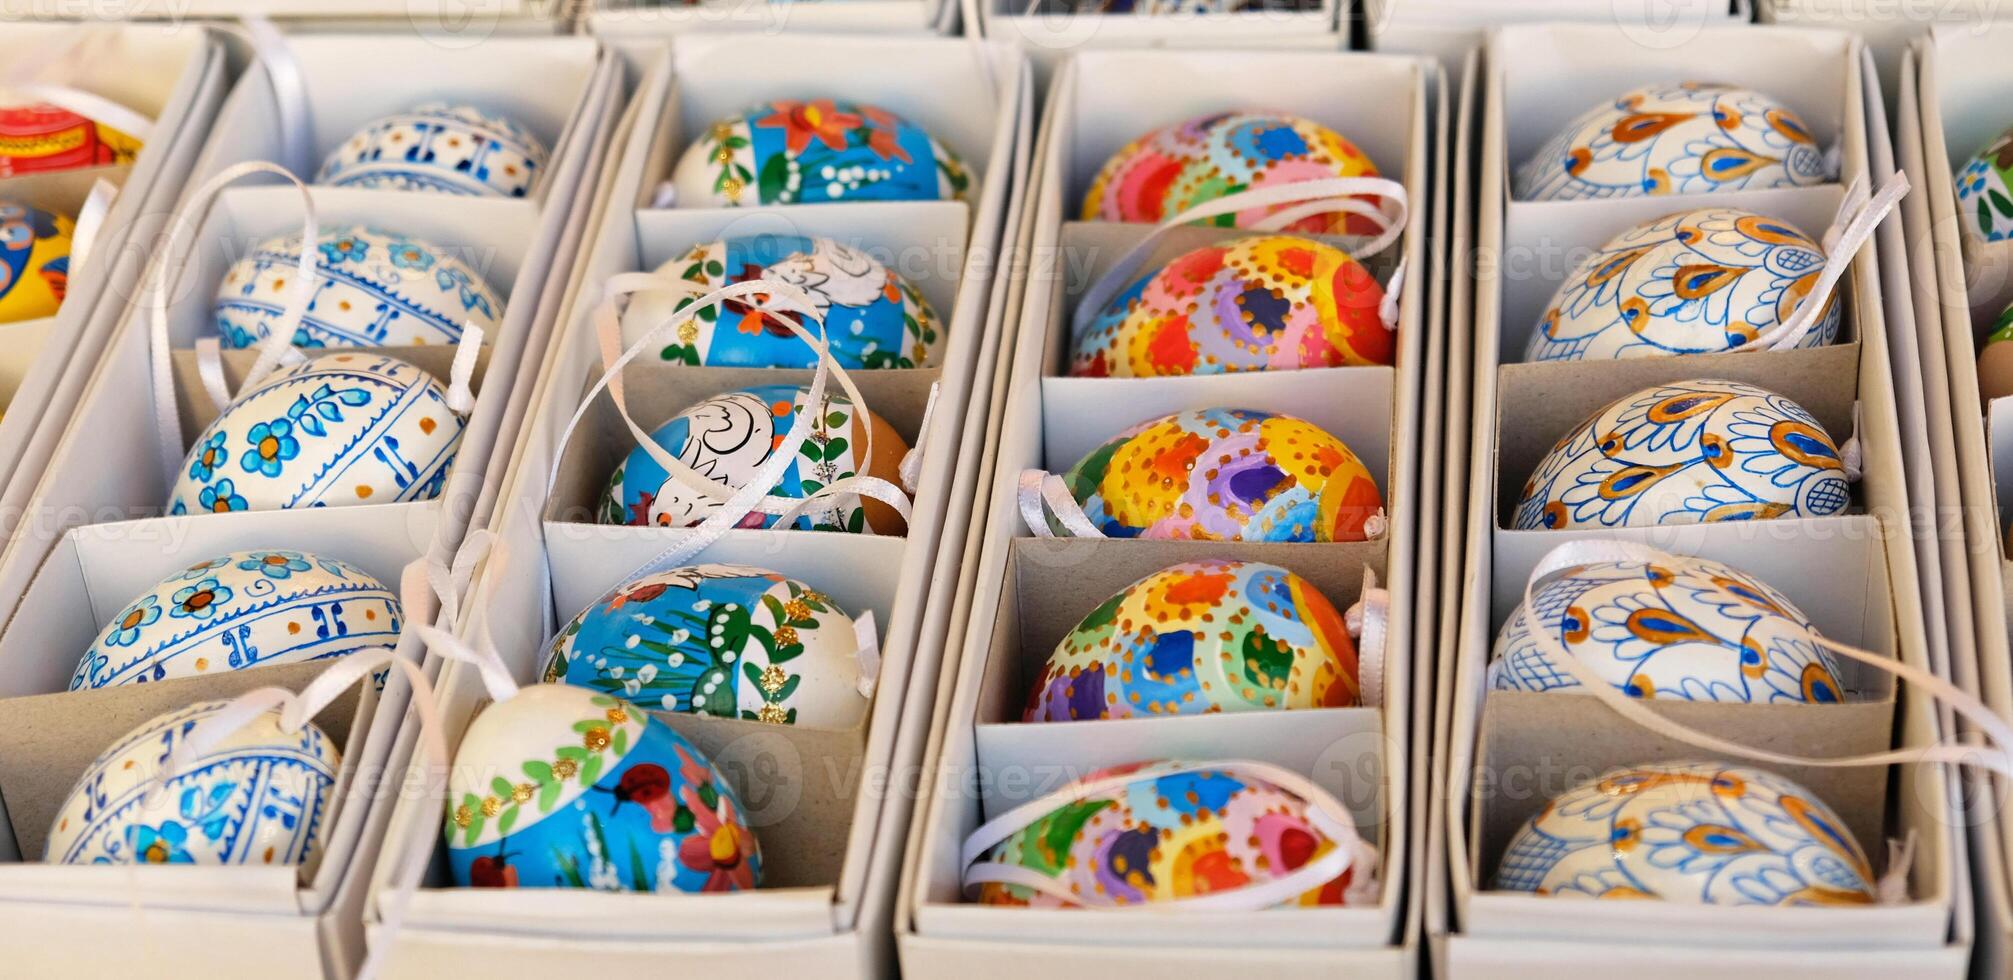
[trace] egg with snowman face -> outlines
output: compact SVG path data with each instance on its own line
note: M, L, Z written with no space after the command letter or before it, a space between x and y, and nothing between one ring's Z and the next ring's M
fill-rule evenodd
M1601 679L1632 698L1779 704L1833 704L1844 700L1838 665L1829 651L1815 640L1817 630L1786 596L1747 574L1708 559L1668 556L1653 562L1601 562L1574 568L1538 587L1532 608L1520 604L1497 637L1488 679L1493 690L1530 691L1579 690L1581 685L1537 638L1542 629Z
M1570 431L1545 456L1523 488L1513 515L1513 527L1520 530L1646 526L1825 516L1843 513L1851 499L1841 453L1829 434L1806 409L1782 395L1742 382L1702 379L1651 387L1616 400Z
M1818 283L1827 259L1822 249L1797 228L1782 221L1734 208L1708 207L1669 215L1625 231L1585 258L1555 292L1526 349L1528 361L1599 360L1724 352L1740 346L1791 318ZM1823 313L1795 346L1815 348L1835 341L1842 317L1835 293L1826 297Z
M1240 192L1329 178L1379 176L1377 166L1356 144L1321 123L1279 112L1242 110L1200 116L1147 132L1118 150L1100 167L1085 195L1081 212L1082 220L1160 223L1199 205ZM1333 213L1300 218L1283 230L1309 234L1376 234L1381 227L1364 216ZM1295 205L1257 206L1205 222L1222 227L1253 228L1273 214Z
M602 891L710 893L751 890L761 883L762 855L734 787L692 743L636 706L612 696L569 685L539 683L486 707L471 723L457 751L450 775L445 837L453 880L463 887L575 888Z
M327 186L435 192L466 196L524 198L546 167L548 155L542 140L516 121L469 105L432 101L370 122L326 157L314 182Z
M758 103L740 114L717 120L686 148L674 169L671 180L679 207L725 207L852 202L972 200L976 197L975 179L961 158L919 125L881 106L841 99L819 98L802 100L782 99Z
M714 395L679 413L651 434L654 442L683 463L729 487L742 488L771 456L799 413L811 411L810 432L769 497L801 499L834 482L856 476L873 476L899 485L899 464L908 446L887 422L838 395L828 393L822 405L811 408L809 388L795 385L759 385ZM601 523L685 527L702 524L721 504L674 478L639 446L612 475L601 505ZM793 526L804 529L884 534L900 533L906 525L898 513L880 501L837 493L814 504ZM751 511L739 526L772 527L780 517Z
M92 689L272 665L337 658L365 650L396 647L401 626L401 605L396 595L373 576L351 564L322 555L283 549L235 551L186 566L128 602L99 633L74 671L69 690Z
M777 572L745 565L704 564L650 574L621 585L576 616L555 637L544 679L592 689L650 709L827 729L848 729L863 717L869 700L862 690L861 641L852 618L826 594Z
M1773 773L1749 766L1704 762L1673 762L1616 767L1552 799L1513 836L1495 874L1494 889L1567 899L1648 899L1693 905L1822 907L1873 905L1876 881L1864 852L1837 813L1805 787Z
M45 861L61 864L302 865L317 856L331 815L339 749L311 722L289 732L276 709L257 715L206 751L192 757L149 798L148 790L158 779L165 760L198 725L224 711L232 702L207 700L151 719L117 740L88 767L57 812L48 837Z
M407 502L438 497L461 441L465 420L448 406L446 390L436 379L411 363L381 355L356 352L327 354L276 372L239 397L198 434L167 502L169 515Z
M1778 100L1759 92L1722 84L1687 81L1645 85L1592 107L1563 127L1515 171L1513 186L1516 200L1539 201L1627 198L1820 185L1831 179L1824 152L1803 119Z
M19 322L57 315L66 296L75 228L70 218L10 200L0 199L0 324Z
M48 102L0 106L0 178L94 167L133 164L141 147L141 141L119 130Z
M291 344L305 348L386 347L457 343L469 323L494 336L503 316L504 302L481 274L451 250L412 236L361 225L325 230L318 235L310 305L295 330ZM267 337L298 287L302 238L298 233L262 242L228 268L215 293L214 310L220 341L225 348L253 348Z

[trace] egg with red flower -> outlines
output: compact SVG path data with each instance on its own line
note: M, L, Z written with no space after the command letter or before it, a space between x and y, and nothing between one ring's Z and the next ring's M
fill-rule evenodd
M882 106L842 99L774 99L709 125L685 150L673 171L672 182L679 207L751 206L866 201L970 200L975 197L974 176L959 156L916 123Z

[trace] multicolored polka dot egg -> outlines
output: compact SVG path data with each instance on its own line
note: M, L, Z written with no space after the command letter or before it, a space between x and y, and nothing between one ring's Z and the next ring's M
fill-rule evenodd
M1280 113L1241 111L1206 115L1152 131L1124 146L1100 168L1083 200L1083 220L1159 223L1197 205L1242 191L1326 178L1379 175L1376 166L1358 147L1331 129L1310 120ZM1293 223L1285 230L1315 234L1369 234L1379 229L1363 216L1327 214L1307 217ZM1284 206L1262 206L1209 220L1210 224L1227 227L1250 227Z
M1674 82L1641 87L1593 107L1569 123L1514 172L1515 198L1536 201L1602 199L1819 185L1832 179L1822 149L1802 119L1779 101L1758 92L1727 85L1698 82Z
M746 206L861 201L970 200L975 196L974 177L960 157L916 124L887 109L864 103L830 98L765 102L713 124L682 153L671 178L680 207Z

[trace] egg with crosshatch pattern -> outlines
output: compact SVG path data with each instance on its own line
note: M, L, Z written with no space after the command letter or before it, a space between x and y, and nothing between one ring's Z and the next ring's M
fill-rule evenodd
M1774 98L1748 89L1715 83L1688 81L1645 85L1588 109L1539 148L1513 175L1517 200L1542 201L1623 198L1821 185L1832 178L1823 151L1801 117Z

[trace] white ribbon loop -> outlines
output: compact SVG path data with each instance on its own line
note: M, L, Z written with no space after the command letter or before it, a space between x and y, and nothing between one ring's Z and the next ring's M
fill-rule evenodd
M45 102L114 128L144 143L152 137L154 119L120 103L74 86L71 82L86 71L108 64L115 65L129 60L119 28L81 23L60 36L53 44L32 46L15 58L10 70L0 75L0 89L11 93L15 100Z
M1382 707L1384 699L1383 682L1387 662L1391 596L1390 590L1379 587L1377 573L1366 565L1361 595L1358 601L1350 606L1344 615L1346 627L1357 642L1359 689L1359 705L1365 707Z
M1869 196L1865 176L1857 177L1847 189L1833 223L1822 237L1825 261L1816 284L1802 299L1789 317L1762 331L1748 341L1728 349L1728 353L1755 350L1785 350L1795 348L1823 317L1835 288L1846 273L1858 251L1871 239L1881 222L1910 190L1909 181L1904 173L1897 172L1885 182L1877 193Z
M104 178L98 178L94 182L90 191L80 208L73 226L71 251L70 256L73 275L80 274L83 269L119 188Z
M859 672L856 688L862 696L871 699L878 684L882 663L874 613L867 609L853 620L856 646L855 657Z
M1838 446L1841 465L1848 483L1860 482L1864 472L1863 455L1863 447L1860 439L1862 402L1856 400L1853 405L1852 420L1853 431L1844 442Z
M898 474L903 490L912 495L917 492L922 469L925 459L925 447L931 435L934 416L941 390L941 382L932 382L915 442L904 455L898 466Z
M269 18L262 15L246 15L241 17L233 33L245 40L264 69L273 87L284 159L289 167L298 173L311 174L318 166L312 139L311 112L301 66L282 33Z
M1052 515L1062 526L1067 536L1100 539L1106 537L1088 517L1061 477L1039 469L1022 470L1017 482L1016 502L1024 523L1033 536L1041 538L1057 537L1047 518Z
M471 321L464 324L450 368L449 383L446 394L446 403L450 410L464 416L471 414L475 405L475 395L471 386L484 336L483 329Z

